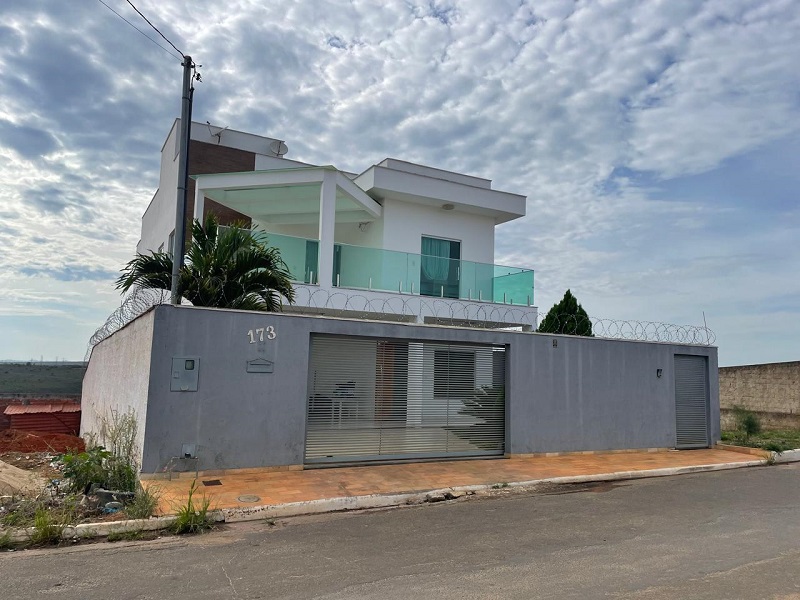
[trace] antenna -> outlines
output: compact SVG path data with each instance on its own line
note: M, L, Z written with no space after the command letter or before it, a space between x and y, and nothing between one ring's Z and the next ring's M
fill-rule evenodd
M288 151L288 147L283 141L277 140L272 141L269 146L270 151L274 153L279 158L286 154Z
M211 123L207 119L206 123L209 131L209 134L213 137L218 137L218 146L221 142L221 136L223 132L229 128L228 126L221 128L216 133L212 132L212 127Z

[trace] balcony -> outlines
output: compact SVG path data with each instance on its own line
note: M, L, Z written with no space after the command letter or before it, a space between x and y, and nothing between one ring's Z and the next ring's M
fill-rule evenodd
M430 256L336 243L334 247L332 278L330 286L344 288L522 306L532 306L534 302L534 270ZM318 240L259 232L259 236L270 246L278 248L295 282L305 284L318 284Z

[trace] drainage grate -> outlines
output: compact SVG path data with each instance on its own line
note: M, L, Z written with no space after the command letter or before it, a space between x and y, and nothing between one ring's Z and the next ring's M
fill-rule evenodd
M221 480L217 479L213 480L210 480L202 481L203 486L218 486L222 485L222 484Z

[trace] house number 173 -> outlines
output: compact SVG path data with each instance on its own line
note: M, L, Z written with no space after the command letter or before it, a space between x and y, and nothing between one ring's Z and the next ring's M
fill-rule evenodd
M264 342L265 339L272 340L278 337L273 326L268 326L265 328L263 327L249 330L247 333L249 339L249 343L252 344L258 342Z

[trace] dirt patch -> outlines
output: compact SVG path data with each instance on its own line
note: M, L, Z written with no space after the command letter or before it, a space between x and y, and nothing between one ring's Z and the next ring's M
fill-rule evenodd
M0 461L0 495L33 494L37 494L43 490L45 485L45 480L34 473L24 470Z
M0 454L0 460L15 467L28 471L34 472L48 480L53 479L61 479L63 475L60 470L52 466L53 461L57 458L57 454L46 452L22 453L24 452L5 452Z
M85 450L85 444L83 438L65 434L41 432L31 432L11 429L0 431L0 453L13 452L29 453L40 452L46 452L57 454L73 451L81 452Z

